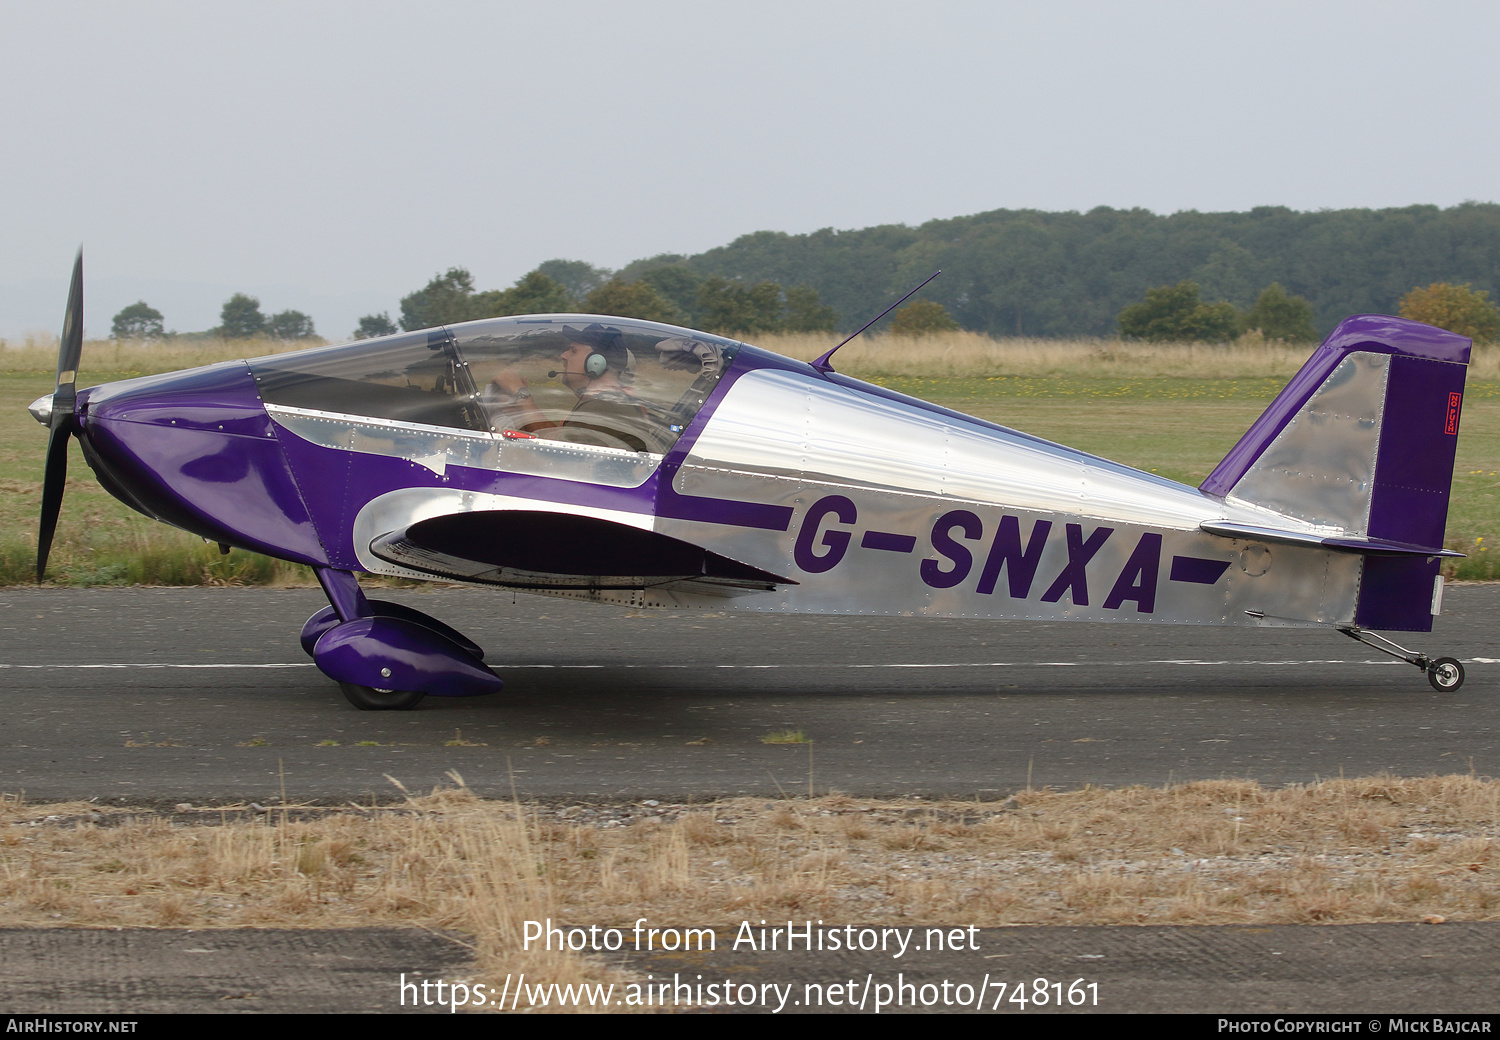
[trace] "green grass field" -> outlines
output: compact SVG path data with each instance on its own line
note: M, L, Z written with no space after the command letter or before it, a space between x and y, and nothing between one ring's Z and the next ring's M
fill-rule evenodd
M1189 484L1199 484L1285 383L1282 377L1192 378L1180 376L1180 366L1141 365L1140 376L1099 376L1093 365L1069 373L941 377L881 376L877 380L890 388ZM235 549L227 558L196 538L141 517L104 493L73 446L67 491L48 577L55 584L302 584L313 580L306 570ZM33 399L52 390L52 364L44 345L35 351L0 351L0 563L0 585L34 582L35 540L46 432L24 410ZM1447 544L1472 555L1449 569L1457 578L1499 578L1487 548L1500 531L1496 518L1500 471L1500 382L1471 376L1465 399ZM88 385L235 356L231 350L181 356L166 350L125 351L108 344L88 344L83 359L114 363L115 372L85 368L79 385ZM268 353L253 346L245 353Z

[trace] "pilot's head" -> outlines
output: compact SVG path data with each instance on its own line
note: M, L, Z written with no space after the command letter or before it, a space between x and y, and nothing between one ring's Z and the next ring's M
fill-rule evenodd
M563 364L562 381L576 391L582 391L601 379L611 383L616 383L628 368L630 356L619 330L594 323L581 330L566 328L562 331L571 343L559 356Z

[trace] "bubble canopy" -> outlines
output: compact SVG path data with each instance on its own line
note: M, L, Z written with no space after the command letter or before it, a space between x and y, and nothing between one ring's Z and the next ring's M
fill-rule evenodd
M733 341L670 325L592 315L552 315L495 318L249 360L264 403L331 414L388 420L422 426L535 437L656 454L667 452L696 414L741 345Z

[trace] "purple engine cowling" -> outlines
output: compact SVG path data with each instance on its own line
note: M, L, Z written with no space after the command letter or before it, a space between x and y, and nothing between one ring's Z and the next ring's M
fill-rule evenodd
M313 566L329 563L246 364L238 360L170 374L104 384L79 392L78 433L86 459L107 491L142 513L214 541Z

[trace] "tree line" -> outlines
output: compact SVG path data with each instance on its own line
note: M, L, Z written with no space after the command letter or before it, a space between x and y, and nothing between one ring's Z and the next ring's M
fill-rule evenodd
M1350 313L1394 313L1413 287L1445 282L1495 294L1500 288L1500 204L1468 203L1444 209L1434 206L1301 212L1268 205L1245 212L1155 214L1143 209L1119 210L1101 206L1086 213L1001 210L910 226L888 225L845 231L826 229L806 234L760 231L694 256L664 255L636 261L617 273L626 280L642 279L655 270L672 269L749 284L765 281L807 286L840 315L839 328L851 331L938 267L944 272L921 295L942 305L965 328L998 336L1110 336L1119 331L1118 316L1152 289L1194 282L1203 301L1224 302L1246 313L1273 283L1312 305L1314 329L1324 335Z
M402 300L400 327L421 327L448 313L484 314L564 309L645 317L733 334L832 327L850 332L938 267L944 274L921 294L963 328L998 336L1058 337L1132 335L1125 311L1186 282L1197 286L1198 321L1218 321L1187 338L1214 337L1266 323L1270 339L1318 339L1351 313L1396 313L1414 287L1445 283L1488 294L1500 290L1500 204L1468 203L1444 209L1434 206L1301 212L1269 205L1244 212L1159 214L1099 207L1085 213L1002 210L908 226L892 225L804 234L760 231L696 255L665 254L638 260L612 272L577 260L547 260L510 289L478 293L459 267ZM375 315L366 334L397 323Z
M317 338L312 318L303 312L290 309L270 315L263 314L259 299L237 292L221 307L221 324L201 335L218 336L227 339L239 339L263 336L284 340L302 340ZM163 314L142 300L121 309L112 319L111 336L116 339L152 340L176 337L180 333L165 330Z
M1481 296L1500 290L1500 204L1472 202L1444 209L1434 206L1301 212L1268 205L1243 212L1157 214L1099 207L1085 213L1002 210L924 223L798 234L760 231L696 255L661 254L610 271L579 260L549 259L505 289L478 290L469 271L455 266L402 298L396 319L388 313L361 317L355 336L365 337L496 315L574 311L643 318L733 335L783 331L851 331L938 267L944 274L921 294L934 330L947 323L996 336L1154 336L1173 326L1183 338L1230 338L1235 329L1260 328L1270 339L1317 339L1350 313L1397 313L1417 286L1450 285ZM292 310L265 317L253 297L235 294L214 332L228 336L263 334L292 338L313 334L311 318ZM116 316L122 334L161 335L161 316L142 302Z
M532 313L579 312L620 316L692 327L724 335L743 335L767 332L831 332L839 322L837 312L821 303L816 290L803 286L785 287L769 280L748 283L715 275L699 276L684 265L660 265L633 279L579 261L551 260L521 277L511 288L477 291L470 271L456 266L400 300L399 328L408 331L488 317ZM361 318L355 334L358 339L397 332L397 324L385 313Z
M1316 342L1320 337L1314 325L1314 309L1306 298L1289 294L1275 282L1259 294L1253 306L1244 312L1226 301L1203 302L1198 284L1186 280L1174 286L1160 286L1147 290L1144 301L1123 308L1117 320L1122 338L1159 342L1227 342L1254 330L1265 339L1300 344ZM1450 283L1434 283L1424 288L1416 287L1401 297L1394 311L1400 316L1444 328L1483 344L1500 338L1500 310L1489 298L1488 292Z

